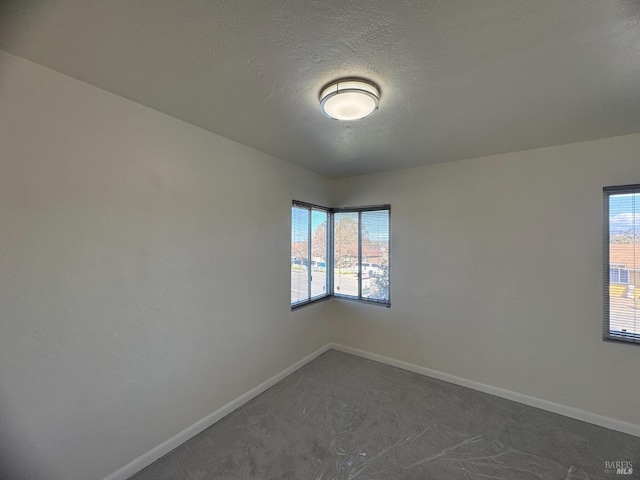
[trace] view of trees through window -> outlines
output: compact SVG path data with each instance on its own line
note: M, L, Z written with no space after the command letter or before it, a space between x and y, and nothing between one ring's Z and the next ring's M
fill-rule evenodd
M608 324L609 335L627 337L631 339L640 340L640 319L638 313L640 306L640 185L636 188L624 189L619 193L611 192L608 196L608 215L605 221L608 228L608 255L609 259L607 276L608 282Z
M293 306L329 295L335 295L388 304L390 291L389 280L389 209L385 208L357 211L338 211L334 213L330 211L294 203L292 210L291 270L291 302ZM333 252L329 252L330 239L333 244ZM328 290L333 283L333 291Z
M328 295L327 265L328 241L327 230L328 212L294 205L292 209L291 277L291 304L305 302Z
M334 294L385 302L389 302L389 209L357 212L338 212L334 214Z

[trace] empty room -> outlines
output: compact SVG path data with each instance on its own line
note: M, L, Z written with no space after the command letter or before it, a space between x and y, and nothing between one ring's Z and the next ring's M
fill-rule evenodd
M568 480L640 478L640 2L633 0L250 0L228 1L168 0L4 0L0 4L0 480L408 480L439 479Z

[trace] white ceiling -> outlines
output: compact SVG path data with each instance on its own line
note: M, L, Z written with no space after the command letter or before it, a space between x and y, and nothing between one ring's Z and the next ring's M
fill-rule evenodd
M25 58L239 142L332 177L375 172L631 133L640 132L640 1L608 0L269 0L204 1L188 0L60 0L56 1L4 0L0 6L0 49ZM324 117L317 106L320 88L329 81L342 76L361 76L377 82L381 88L380 110L361 122L341 123Z

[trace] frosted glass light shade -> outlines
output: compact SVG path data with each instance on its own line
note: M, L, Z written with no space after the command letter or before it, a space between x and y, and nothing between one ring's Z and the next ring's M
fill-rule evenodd
M379 91L377 87L371 83L360 80L350 80L339 80L329 85L322 90L320 97L320 105L322 112L327 116L339 120L348 121L361 119L371 114L378 108L379 102Z

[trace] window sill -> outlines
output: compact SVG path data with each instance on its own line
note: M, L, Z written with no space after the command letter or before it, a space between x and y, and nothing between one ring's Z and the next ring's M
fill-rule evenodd
M611 334L607 335L605 334L602 339L606 342L622 344L640 345L640 335L632 334Z
M384 307L391 308L391 302L386 302L373 300L363 299L342 295L337 294L332 297L340 300L344 300L358 303Z
M291 311L297 310L302 308L322 302L332 298L332 296L330 295L325 295L325 296L312 299L311 300L291 305Z
M384 302L372 300L360 299L346 296L342 295L328 295L323 297L322 297L301 303L296 304L291 306L291 311L297 310L317 303L331 299L344 300L351 302L356 302L356 303L372 305L382 307L391 308L391 304L388 302Z

